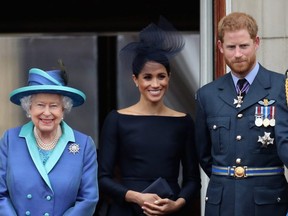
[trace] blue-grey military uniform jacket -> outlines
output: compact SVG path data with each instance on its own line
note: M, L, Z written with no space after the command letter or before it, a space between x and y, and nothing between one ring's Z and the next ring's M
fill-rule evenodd
M36 216L93 216L99 197L97 175L97 165L96 148L92 138L69 127L63 120L61 124L62 130L62 135L52 154L44 166L41 160L33 133L33 123L31 122L19 127L7 130L4 134L0 141L0 216L23 216L27 215Z
M196 94L196 115L195 124L197 144L197 148L201 166L210 179L205 200L205 216L285 216L288 208L288 193L287 182L283 172L283 165L288 165L288 111L285 93L285 78L284 74L269 71L259 64L259 70L240 107L236 108L235 100L237 96L231 73L228 73L199 89ZM264 123L265 116L270 120L273 113L274 118L269 125ZM262 125L258 120L260 115L264 116Z

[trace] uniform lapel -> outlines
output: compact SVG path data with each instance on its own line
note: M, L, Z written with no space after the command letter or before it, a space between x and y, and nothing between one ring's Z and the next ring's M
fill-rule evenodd
M236 99L237 95L237 93L233 82L232 77L230 73L229 73L225 75L224 76L222 80L219 84L218 88L219 92L219 96L221 100L222 100L230 106L235 108L236 110L236 106L234 103L234 99Z

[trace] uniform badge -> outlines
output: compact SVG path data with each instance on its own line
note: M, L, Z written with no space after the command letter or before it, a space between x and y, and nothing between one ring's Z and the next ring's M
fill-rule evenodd
M258 101L258 105L259 104L263 106L268 106L272 105L275 101L276 100L270 100L270 101L267 99L263 99L263 101Z
M71 145L70 143L68 150L69 148L69 152L74 154L74 156L77 152L78 154L80 149L79 144L73 143Z
M259 138L258 137L258 142L261 142L262 143L261 147L266 148L271 144L272 145L274 141L274 138L271 138L270 135L271 133L264 132L264 136L260 137L262 136L258 136Z

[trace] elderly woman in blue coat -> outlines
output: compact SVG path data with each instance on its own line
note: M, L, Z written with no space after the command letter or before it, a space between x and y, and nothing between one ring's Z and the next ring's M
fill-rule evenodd
M17 105L21 105L26 112L31 121L23 125L9 129L5 132L0 141L0 216L13 216L25 215L38 216L93 216L99 197L97 177L97 170L98 166L97 162L96 147L91 137L73 129L68 124L63 121L64 113L69 112L71 108L82 105L85 101L86 97L84 93L76 89L67 86L67 76L65 70L55 70L45 71L37 68L33 68L29 71L28 86L16 89L10 93L10 101Z

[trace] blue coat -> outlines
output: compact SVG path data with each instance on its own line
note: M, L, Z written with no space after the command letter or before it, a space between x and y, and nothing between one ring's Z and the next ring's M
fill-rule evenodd
M287 182L284 174L267 176L252 176L241 178L237 178L233 176L221 175L212 174L212 164L220 167L247 166L248 168L259 167L261 168L288 165L288 110L285 95L285 75L270 71L261 66L248 92L245 97L241 107L237 108L234 100L237 96L234 84L230 73L224 75L218 79L200 88L196 94L196 117L195 122L197 146L201 166L206 173L210 178L207 191L205 207L205 215L210 216L244 216L269 216L273 215L282 216L286 215L288 207L288 193ZM275 114L276 126L256 126L255 121L256 120L255 113L256 108L263 105L264 99L268 99L269 103L275 106ZM269 145L266 146L262 143L265 133L268 137Z
M61 123L62 129L62 135L50 158L44 166L40 158L33 132L33 123L29 122L23 126L7 130L4 134L0 141L0 216L16 216L25 215L38 216L42 215L47 216L92 216L99 198L97 176L97 164L96 147L91 137L72 129L64 122ZM69 147L71 143L77 143L80 148L79 152L74 153L69 151Z

